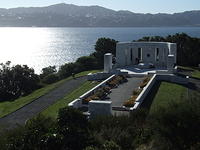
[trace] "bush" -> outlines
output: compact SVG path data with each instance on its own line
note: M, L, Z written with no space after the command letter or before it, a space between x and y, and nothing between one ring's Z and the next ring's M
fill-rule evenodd
M60 79L59 78L57 74L50 74L46 76L42 79L43 84L44 83L47 84L51 84L56 82Z
M51 74L55 74L57 71L55 66L48 66L50 67L46 67L42 69L42 73L40 75L41 80L42 79Z
M102 147L103 149L104 150L120 150L119 144L118 146L114 141L105 141L105 142Z
M194 147L198 146L199 141L200 137L200 126L199 128L200 120L200 103L199 98L195 98L192 102L190 98L190 104L186 101L178 104L174 102L169 105L168 108L162 108L158 109L155 113L151 114L150 119L150 123L152 127L152 131L154 131L155 139L155 144L159 143L161 138L165 141L161 145L165 145L166 142L170 146L169 149L180 149L184 150L189 149L194 146Z
M142 89L137 89L133 91L133 95L138 96L142 91Z
M41 87L40 83L40 79L38 75L36 73L35 75L34 69L30 68L26 65L21 66L21 65L10 66L11 62L9 62L9 61L4 64L0 64L0 101L11 100L15 99L21 96L24 96L29 94L33 91Z
M125 101L123 105L126 107L133 107L135 103L135 101L137 97L138 96L131 96L131 98L127 101Z
M99 69L98 65L97 60L94 56L84 56L79 58L78 58L76 62L77 63L81 64L81 65L84 71L85 70Z
M146 77L140 85L140 88L143 88L147 85L151 78L147 77L147 79Z
M58 119L58 133L62 135L63 135L63 147L64 149L68 149L77 150L85 148L88 144L90 140L89 138L90 138L88 127L89 127L88 121L85 115L84 115L79 111L75 109L69 107L65 107L65 108L59 110Z
M75 72L76 64L74 63L68 63L64 65L62 65L59 69L58 74L61 79L71 76L73 72L74 73Z

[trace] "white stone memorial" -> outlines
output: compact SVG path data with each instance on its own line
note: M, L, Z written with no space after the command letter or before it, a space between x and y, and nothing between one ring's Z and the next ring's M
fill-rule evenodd
M146 64L147 67L149 64L153 64L154 67L159 68L167 69L169 62L170 64L170 66L174 66L175 63L176 65L176 54L177 48L176 43L162 42L118 42L116 48L116 66L118 67L122 67L134 65L137 65L141 63ZM175 56L174 57L172 62L171 55ZM169 60L168 57L168 56L170 56Z

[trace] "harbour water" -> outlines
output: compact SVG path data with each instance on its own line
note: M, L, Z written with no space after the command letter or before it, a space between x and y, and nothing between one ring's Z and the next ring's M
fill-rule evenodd
M169 27L161 28L157 27L141 28L26 28L2 27L0 30L0 63L4 63L9 60L14 64L25 64L35 69L36 73L40 73L41 69L48 66L53 65L57 67L65 63L71 62L75 61L78 57L88 55L94 51L94 46L97 39L101 37L105 37L112 38L119 41L129 41L136 40L145 36L165 36L183 32L191 36L196 37L200 37L200 27Z

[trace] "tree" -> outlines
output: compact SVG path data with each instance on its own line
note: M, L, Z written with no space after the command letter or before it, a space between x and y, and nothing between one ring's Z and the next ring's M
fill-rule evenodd
M66 107L64 108L59 110L58 119L58 133L62 135L63 135L63 137L64 149L77 150L85 148L87 146L88 146L89 139L90 137L88 128L89 128L88 120L87 120L86 116L81 113L83 112L81 112L76 109L68 107Z
M40 75L41 80L42 79L47 76L51 74L53 74L57 72L57 71L55 66L48 66L50 67L46 67L42 69L42 73Z
M34 90L40 87L39 83L40 81L38 75L35 74L33 69L28 67L27 65L22 65L24 66L18 65L10 67L11 62L9 62L9 61L4 64L0 64L0 99L1 101L14 99L20 97L18 96L23 96L28 94Z
M63 65L59 68L58 74L61 79L68 77L72 75L72 73L75 73L76 69L77 65L76 67L77 64L73 63L67 63Z
M84 56L79 58L78 58L76 62L77 63L79 63L83 68L83 70L88 70L97 69L98 67L98 63L95 57L93 56Z
M96 43L95 46L96 53L95 51L92 55L96 57L100 66L102 67L103 66L104 58L104 54L107 53L112 53L115 57L116 53L116 45L118 41L114 40L115 39L105 38L99 38Z

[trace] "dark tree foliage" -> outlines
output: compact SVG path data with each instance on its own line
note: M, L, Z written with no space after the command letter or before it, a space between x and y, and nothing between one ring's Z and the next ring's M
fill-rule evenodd
M44 83L47 84L51 84L56 82L60 79L58 75L53 73L54 74L50 74L46 76L42 79L40 80Z
M59 110L58 125L58 133L63 135L63 146L65 149L76 150L80 150L84 148L88 145L89 139L90 137L88 128L89 126L88 121L85 115L84 115L79 111L75 109L68 107L64 108Z
M200 65L200 40L199 38L195 38L191 37L184 33L178 33L174 35L170 35L166 37L154 36L156 37L142 37L144 38L137 40L140 41L151 41L168 42L172 42L177 43L177 61L178 65L189 66L198 66L199 63Z
M95 49L97 53L104 53L102 54L108 53L112 53L114 56L116 53L116 43L118 42L113 39L107 38L99 38L96 43L95 45Z
M8 62L4 64L0 64L0 100L2 101L14 99L19 97L22 96L26 95L30 93L34 90L40 87L39 84L39 80L40 82L38 75L35 74L33 69L28 67L27 65L22 65L24 66L19 65L13 66L11 68L10 63L12 63L8 61Z
M80 70L80 73L82 69L78 63L67 63L63 65L59 68L58 74L61 79L68 77L72 75L72 73L78 73ZM77 72L77 69L81 69L79 70Z
M27 122L25 126L3 134L0 139L0 146L2 150L13 150L17 149L26 150L64 150L62 149L71 150L100 150L104 149L113 150L142 149L171 150L196 150L200 148L199 138L200 140L200 126L199 128L200 120L200 103L198 95L189 100L190 102L184 102L178 104L174 102L169 105L169 108L161 108L150 114L148 114L148 110L144 110L140 109L133 112L128 116L102 116L93 120L89 120L79 111L75 109L67 107L60 110L57 120L54 121L48 118L41 116L39 116Z
M84 70L88 70L97 69L99 68L98 65L97 59L93 56L84 56L79 58L78 58L76 62L77 64L78 62L81 66L81 68L82 66Z
M42 73L40 75L41 80L42 79L47 76L51 74L53 74L57 72L56 67L57 66L48 66L50 67L46 67L42 69Z
M113 39L107 38L99 38L96 43L95 45L95 49L96 53L95 51L92 55L96 57L100 66L102 67L103 66L104 54L107 53L112 53L115 57L116 53L116 45L118 41L117 41Z

